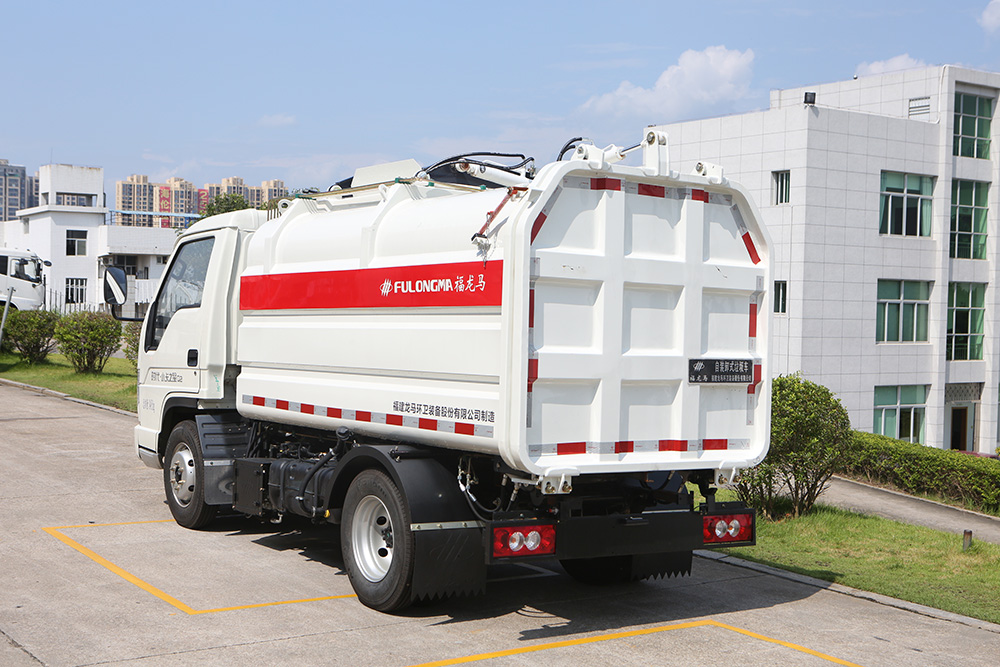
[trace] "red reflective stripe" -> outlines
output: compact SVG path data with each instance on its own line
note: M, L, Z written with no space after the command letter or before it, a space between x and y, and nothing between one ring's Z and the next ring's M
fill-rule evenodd
M757 334L757 324L758 312L757 304L751 301L749 308L749 337L756 338Z
M535 290L530 288L529 293L529 303L528 326L529 328L533 328L534 324L535 294Z
M342 413L341 409L337 408L327 408L327 417L336 418L342 418Z
M618 179L606 178L591 178L591 190L621 191L622 182Z
M755 265L760 262L760 258L757 252L754 244L749 232L745 232L742 237L744 243L747 249L752 261Z
M528 374L527 391L530 392L533 390L533 385L538 377L538 358L533 358L528 360Z
M252 400L254 406L264 406L265 404L265 399L264 397L254 396Z
M665 187L648 184L640 183L638 185L637 195L649 196L661 198L665 197L666 191Z
M437 420L431 419L419 418L419 428L429 430L437 430Z
M659 440L659 451L687 451L688 448L686 440Z
M365 411L356 411L355 416L355 420L360 421L371 422L371 412Z
M753 374L754 380L754 384L759 384L762 380L762 365L758 364L755 364Z
M242 276L240 283L240 310L372 308L490 306L501 306L502 290L502 260L486 262L470 262L403 266L333 271Z
M467 423L455 422L455 434L475 435L474 434L475 425L471 423Z
M283 410L288 410L289 406L289 402L286 400L276 400L275 403L276 409Z
M705 439L703 442L703 450L726 450L728 447L728 440L724 439Z
M300 411L305 414L314 414L315 408L312 404L306 404L302 403L304 404L300 404Z
M561 443L557 444L557 454L561 455L582 454L586 454L586 442L575 442L571 443Z
M693 200L697 201L701 201L707 204L709 200L709 196L706 191L698 189L692 189L691 194Z
M534 242L536 237L545 221L548 216L543 212L538 215L532 227L531 232L530 242Z
M634 451L634 441L619 441L615 443L615 453L629 453Z
M394 425L401 426L404 418L400 415L390 414L386 414L386 424L390 425Z

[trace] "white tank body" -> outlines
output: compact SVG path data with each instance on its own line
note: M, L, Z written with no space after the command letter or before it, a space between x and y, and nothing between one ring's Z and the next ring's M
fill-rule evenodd
M681 176L653 167L623 167L598 159L552 163L525 188L480 190L414 180L295 201L252 235L239 285L237 402L247 417L328 429L346 426L361 434L496 455L518 470L541 476L682 469L711 469L731 472L761 460L768 446L770 399L768 345L769 239L745 190L718 176ZM483 238L472 238L499 207Z

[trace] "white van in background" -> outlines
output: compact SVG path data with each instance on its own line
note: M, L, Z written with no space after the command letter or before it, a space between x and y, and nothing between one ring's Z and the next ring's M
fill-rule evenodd
M21 310L30 310L42 308L44 300L44 288L42 278L42 266L51 264L42 260L32 252L5 248L0 248L0 308L7 301L10 288L13 287L13 292L10 298L11 307Z

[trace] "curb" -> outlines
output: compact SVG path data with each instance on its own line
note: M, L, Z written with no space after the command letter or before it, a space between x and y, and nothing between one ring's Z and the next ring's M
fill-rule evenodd
M137 413L132 412L97 403L77 398L61 392L45 388L18 382L0 377L0 384L6 385L25 390L63 399L72 402L108 411L125 416L137 417Z
M852 479L834 475L834 478L843 482L886 493L908 500L918 501L923 503L927 503L941 508L958 511L975 516L995 521L1000 523L1000 517L981 513L961 507L947 504L932 500L910 495L893 490ZM819 498L822 499L822 493Z
M694 550L694 556L719 562L821 589L830 591L943 621L956 623L1000 635L1000 625L923 605L902 600L879 594L852 588L844 585L808 576L712 551L704 550Z

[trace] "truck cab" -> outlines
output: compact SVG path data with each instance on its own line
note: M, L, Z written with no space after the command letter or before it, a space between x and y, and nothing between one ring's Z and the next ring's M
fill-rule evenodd
M42 260L32 252L0 247L0 306L2 308L10 293L10 307L21 310L33 310L41 308L44 302L44 288L42 267L51 264Z

